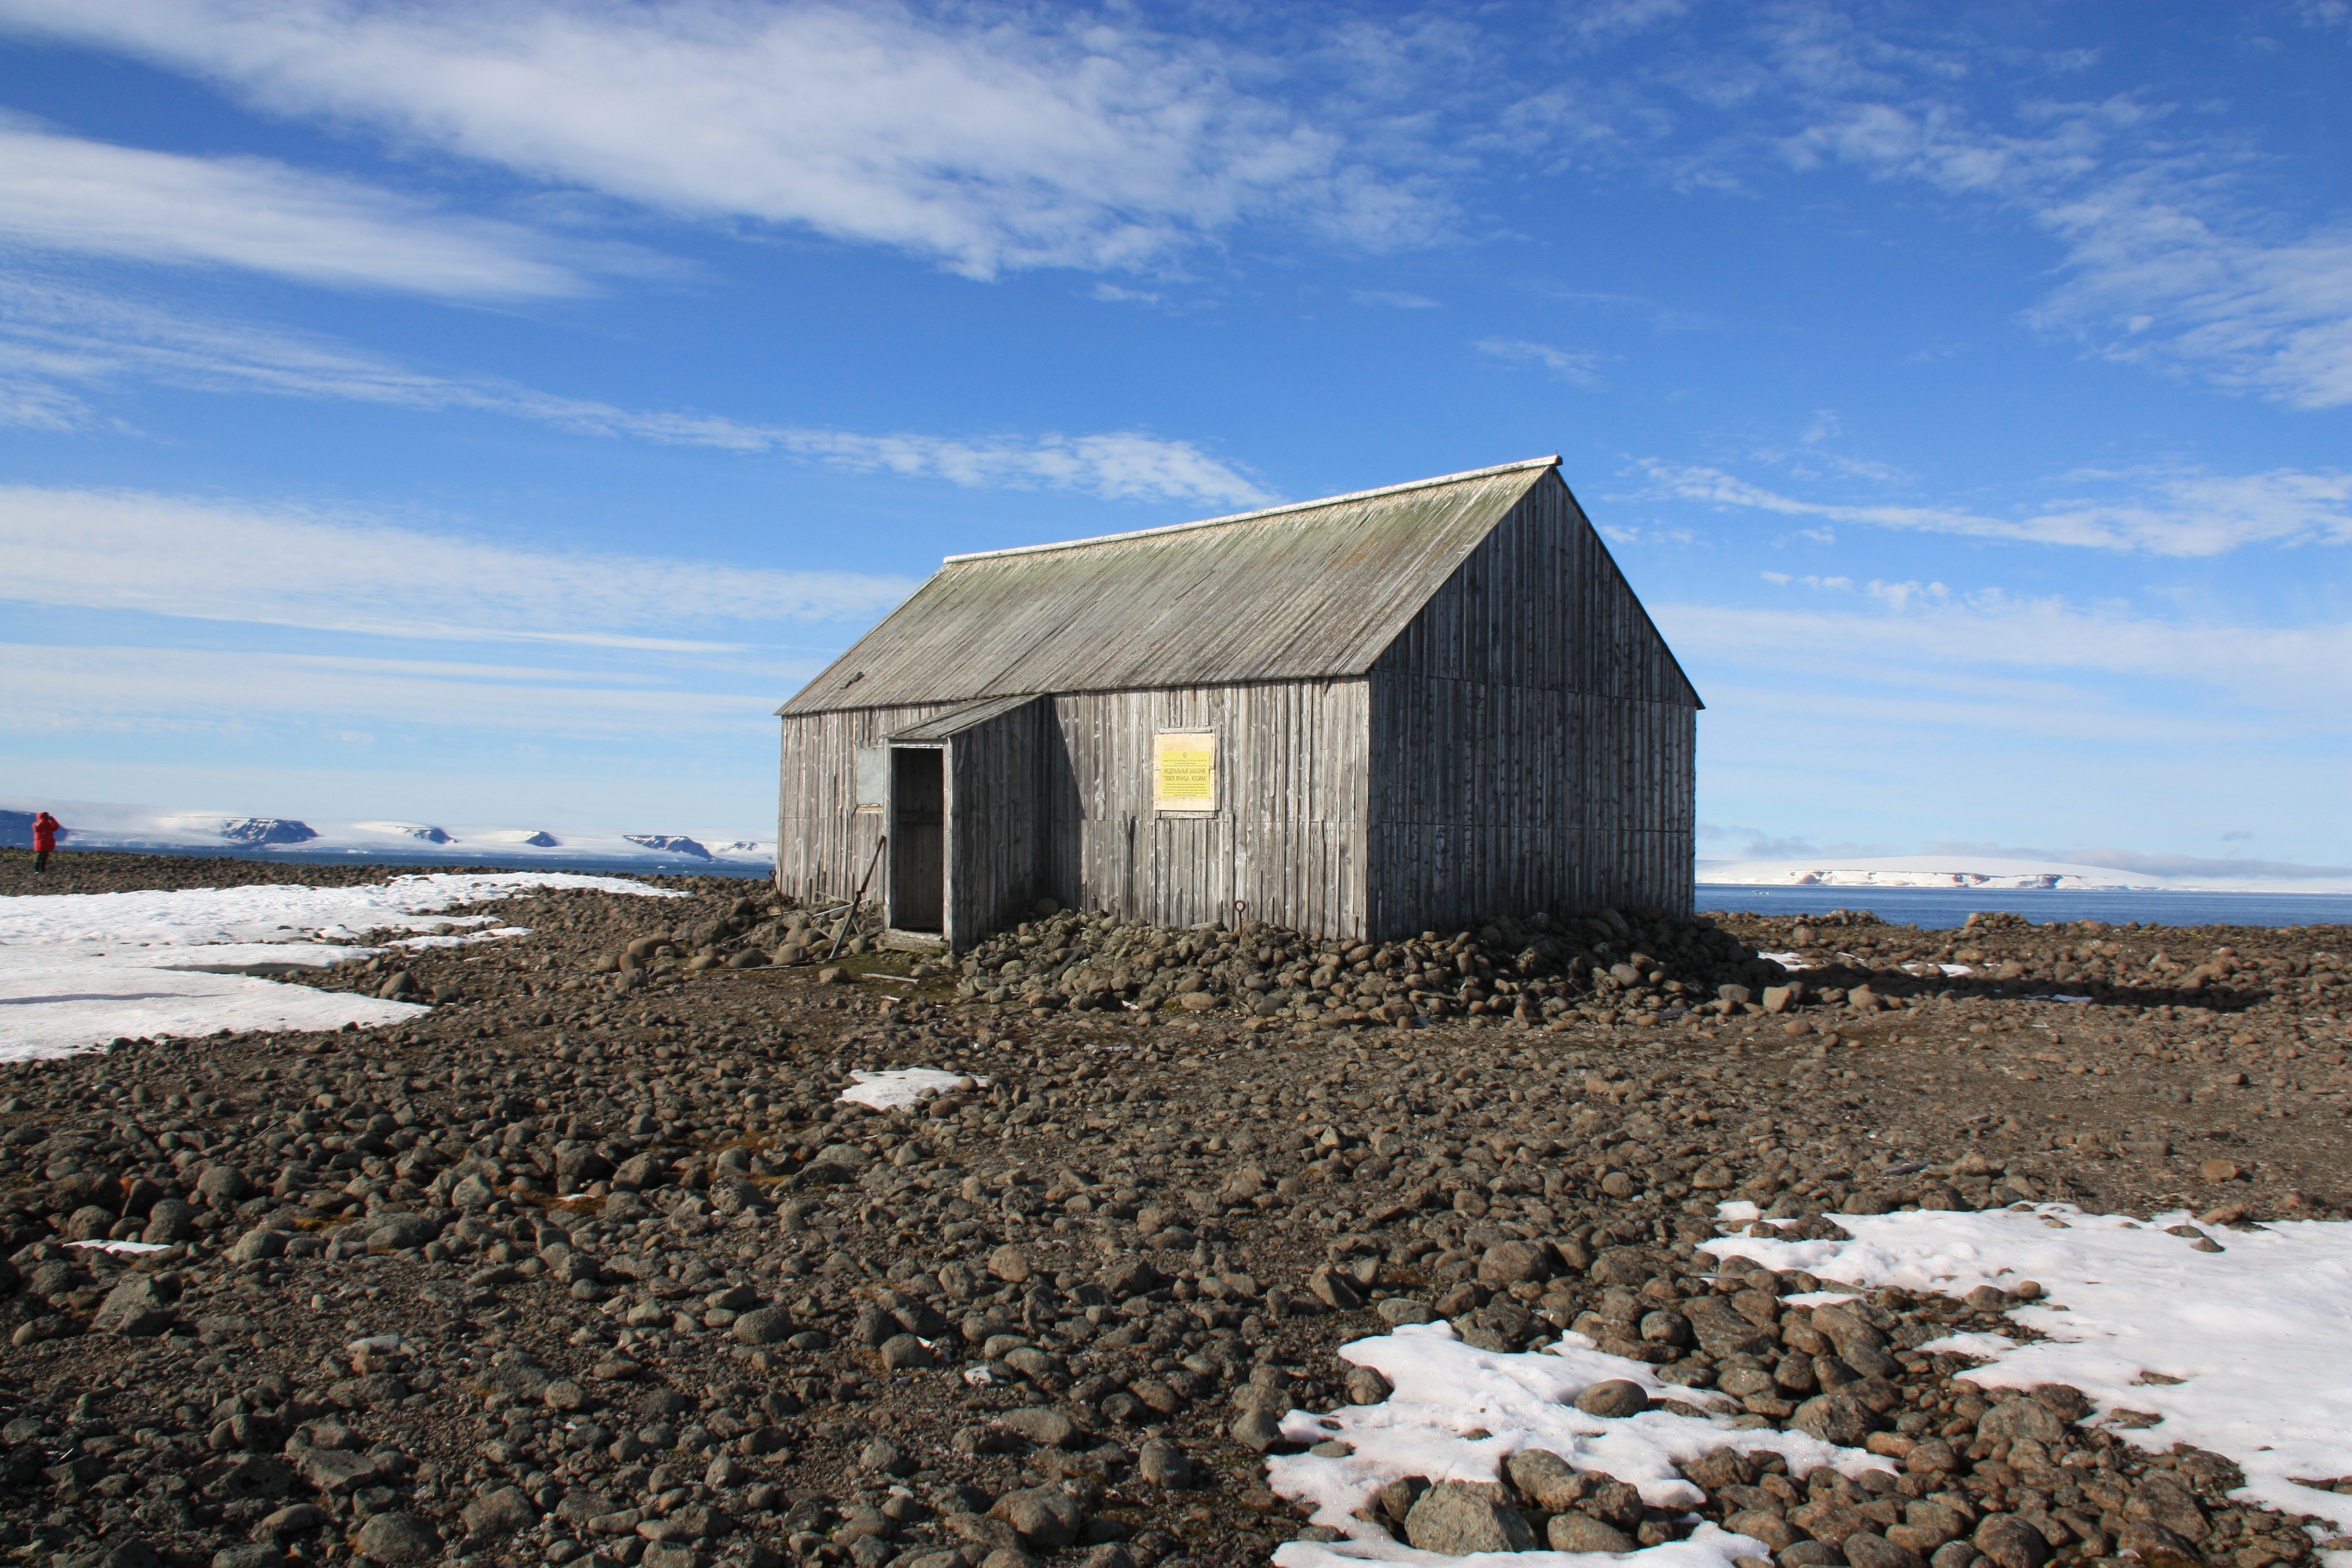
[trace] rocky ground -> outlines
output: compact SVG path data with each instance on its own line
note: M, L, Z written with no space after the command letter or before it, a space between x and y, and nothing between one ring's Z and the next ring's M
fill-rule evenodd
M1830 1213L2058 1200L2143 1214L2187 1205L2210 1227L2343 1214L2347 1158L2346 931L2040 927L2001 917L1945 932L1831 920L1527 920L1378 948L1330 948L1274 931L1161 932L1056 914L954 963L888 951L824 963L831 931L740 880L651 878L686 899L541 892L484 907L532 936L344 967L313 984L443 1000L387 1029L145 1042L0 1070L0 1544L26 1563L422 1562L1027 1568L1031 1559L1105 1568L1256 1563L1307 1528L1264 1485L1275 1415L1384 1395L1336 1346L1434 1313L1488 1348L1528 1348L1571 1326L1681 1384L1736 1397L1749 1425L1792 1426L1890 1455L1902 1469L1859 1483L1720 1453L1685 1467L1715 1519L1767 1542L1785 1568L2035 1568L2053 1557L2262 1568L2311 1554L2296 1521L2229 1503L2230 1465L2194 1449L2153 1456L2085 1426L2071 1390L1989 1401L1919 1345L1955 1328L2000 1326L2007 1300L1874 1294L1843 1310L1783 1306L1810 1278L1699 1269L1717 1202L1740 1197L1826 1236ZM1491 1489L1399 1483L1377 1511L1420 1547L1621 1550L1687 1533L1681 1512L1524 1458ZM0 857L0 893L378 879L381 869L68 854L37 885L23 855ZM853 1071L942 1068L971 1081L903 1111L839 1102ZM107 1237L171 1244L131 1258L63 1244Z

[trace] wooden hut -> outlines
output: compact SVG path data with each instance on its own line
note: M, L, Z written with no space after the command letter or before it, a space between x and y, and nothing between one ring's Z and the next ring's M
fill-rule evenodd
M1248 513L1087 540L949 557L932 578L783 707L777 883L791 898L846 898L882 849L875 879L890 927L962 949L1029 913L1037 900L1176 926L1246 918L1370 941L1446 929L1491 913L1654 905L1686 912L1692 897L1695 717L1702 703L1549 458Z

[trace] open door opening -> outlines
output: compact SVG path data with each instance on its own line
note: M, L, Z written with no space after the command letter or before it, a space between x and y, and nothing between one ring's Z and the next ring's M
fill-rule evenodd
M944 930L945 884L945 850L944 749L938 747L892 747L891 753L890 901L889 921L893 927L908 931L939 932Z

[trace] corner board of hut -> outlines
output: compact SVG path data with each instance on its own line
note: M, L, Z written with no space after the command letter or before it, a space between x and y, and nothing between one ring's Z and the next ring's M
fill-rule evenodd
M778 885L786 897L838 902L865 890L894 931L961 951L1025 918L1038 900L1173 927L1254 920L1327 937L1381 941L1512 912L1647 906L1686 914L1692 903L1695 731L1700 700L1549 458L1165 528L955 557L782 709Z

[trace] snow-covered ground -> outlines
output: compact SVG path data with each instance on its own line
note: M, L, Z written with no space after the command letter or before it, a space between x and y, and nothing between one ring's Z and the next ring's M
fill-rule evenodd
M1394 1387L1387 1401L1323 1415L1294 1409L1281 1424L1286 1438L1310 1445L1336 1439L1352 1448L1346 1456L1294 1455L1269 1461L1269 1485L1279 1496L1315 1506L1313 1522L1342 1531L1349 1539L1332 1543L1292 1542L1276 1552L1277 1568L1335 1568L1350 1562L1375 1561L1447 1568L1485 1559L1452 1557L1407 1547L1358 1516L1388 1483L1407 1478L1491 1483L1512 1454L1531 1447L1557 1453L1573 1470L1603 1472L1635 1488L1652 1507L1690 1506L1703 1496L1675 1467L1717 1448L1780 1452L1799 1475L1826 1465L1850 1475L1895 1468L1884 1458L1823 1442L1802 1432L1735 1429L1728 1415L1696 1416L1658 1409L1617 1418L1587 1415L1570 1402L1595 1384L1621 1380L1637 1384L1654 1398L1733 1408L1725 1396L1662 1384L1650 1365L1598 1352L1584 1336L1571 1333L1546 1352L1516 1353L1480 1350L1459 1341L1450 1324L1438 1321L1351 1343L1339 1350L1346 1361L1379 1371ZM1688 1539L1616 1558L1545 1551L1513 1553L1511 1568L1594 1568L1601 1563L1633 1561L1652 1568L1727 1568L1735 1558L1769 1556L1760 1542L1705 1524Z
M361 944L372 931L425 931L443 922L474 929L456 934L394 939L394 945L446 945L529 933L484 915L449 919L441 910L534 887L583 888L652 897L683 896L623 879L552 872L403 877L362 887L251 886L227 889L0 898L0 1061L68 1055L120 1037L203 1035L220 1029L326 1029L396 1022L428 1011L421 1005L275 982L267 973L325 966L381 950Z
M1765 886L2080 890L2101 889L2333 893L2352 892L2352 879L2264 877L2260 875L2165 877L2091 865L1946 855L1759 861L1697 860L1696 880L1700 884Z
M2045 1204L2028 1209L1834 1216L1853 1240L1794 1242L1735 1235L1701 1247L1864 1288L1884 1285L1961 1296L1981 1283L2011 1289L2030 1278L2046 1295L2011 1315L2047 1339L2021 1344L2003 1334L1969 1334L1927 1346L1990 1359L1961 1376L1988 1386L2075 1385L2125 1439L2158 1454L2180 1442L2228 1456L2245 1472L2244 1500L2332 1522L2317 1538L2352 1529L2352 1497L2294 1483L2352 1473L2352 1350L2347 1350L2347 1301L2352 1301L2352 1222L2284 1222L2247 1231L2198 1227L2221 1251L2200 1251L2187 1215L2145 1221ZM1540 1353L1478 1351L1440 1321L1343 1345L1344 1359L1380 1371L1395 1388L1387 1401L1321 1414L1294 1409L1281 1425L1287 1439L1309 1445L1337 1438L1349 1452L1284 1456L1268 1461L1269 1486L1349 1539L1280 1546L1276 1568L1341 1568L1369 1561L1435 1568L1507 1563L1513 1568L1725 1568L1738 1556L1768 1557L1761 1543L1705 1525L1687 1540L1609 1558L1544 1551L1458 1559L1411 1549L1355 1515L1389 1481L1412 1477L1486 1483L1522 1448L1550 1450L1575 1470L1608 1473L1661 1508L1696 1500L1676 1465L1717 1447L1781 1451L1796 1474L1826 1464L1850 1475L1890 1462L1795 1432L1735 1429L1727 1418L1657 1409L1615 1419L1585 1415L1570 1403L1592 1384L1622 1378L1661 1398L1705 1406L1719 1396L1660 1384L1652 1366L1607 1355L1573 1332ZM1753 1220L1754 1205L1725 1204L1718 1212L1727 1225Z
M505 865L593 861L639 862L649 870L756 869L773 865L775 842L739 832L636 833L524 826L446 824L423 820L296 818L0 795L0 843L28 844L29 816L46 808L66 826L61 848L163 852L204 850L316 858L428 857L436 861L485 861Z
M2352 1497L2294 1483L2352 1473L2352 1222L2280 1221L2243 1231L2198 1226L2186 1212L2143 1220L2048 1204L1977 1213L1929 1211L1832 1217L1853 1239L1814 1242L1738 1236L1702 1244L1703 1251L1747 1256L1776 1270L1803 1269L1827 1281L1962 1295L1981 1283L2009 1289L2030 1279L2044 1289L2042 1302L2013 1309L2011 1318L2047 1338L2022 1345L1996 1335L1970 1335L1950 1348L1992 1359L1961 1376L1990 1387L2069 1384L2090 1396L2103 1422L2127 1411L2161 1418L2150 1426L2117 1426L2125 1439L2159 1454L2182 1442L2231 1457L2247 1477L2241 1495L2291 1514L2315 1514L2352 1531Z

